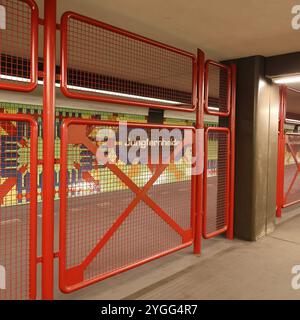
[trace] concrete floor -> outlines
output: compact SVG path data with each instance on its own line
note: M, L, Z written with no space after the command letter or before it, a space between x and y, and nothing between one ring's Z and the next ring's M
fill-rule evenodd
M203 242L203 252L201 256L194 256L190 248L155 261L69 295L65 295L57 291L56 299L199 299L300 299L300 291L293 290L291 286L292 276L292 266L300 264L300 216L294 213L299 211L299 207L283 214L285 218L281 220L274 233L254 243L246 242L237 240L229 241L221 237Z

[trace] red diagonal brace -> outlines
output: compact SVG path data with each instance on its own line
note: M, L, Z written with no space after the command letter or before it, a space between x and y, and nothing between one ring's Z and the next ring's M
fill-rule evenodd
M1 184L0 197L0 203L3 203L3 201L5 197L11 190L16 184L17 182L17 177L12 177L7 179L6 179L2 185ZM24 174L28 167L28 165L24 165L15 173L17 174L18 172L22 174Z
M193 234L184 230L161 208L146 194L168 166L168 164L161 164L157 165L154 174L144 187L141 189L121 170L114 164L106 163L105 166L109 169L136 194L136 197L118 218L100 240L94 248L87 256L81 264L68 270L70 280L73 278L78 280L78 279L83 277L83 272L93 260L100 251L138 204L140 201L144 201L148 206L152 208L155 213L161 218L182 237L184 243L190 241ZM69 143L76 144L83 144L95 155L97 151L97 146L85 136L77 132L76 137L81 139L74 139L74 135L70 140L70 132L69 135ZM183 147L181 143L172 153L170 158L174 159L174 154L182 150Z

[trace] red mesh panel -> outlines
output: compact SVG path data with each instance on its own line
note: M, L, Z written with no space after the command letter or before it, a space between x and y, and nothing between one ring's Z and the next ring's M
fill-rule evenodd
M228 116L230 113L230 102L231 92L231 73L230 68L226 66L212 61L207 61L205 68L205 109L207 114L215 115L220 116Z
M290 134L286 134L285 160L284 175L284 205L287 206L295 203L300 201L300 161L299 153L300 149L300 134L294 134L288 133Z
M154 106L164 108L193 111L196 105L196 60L194 55L159 43L97 21L76 14L66 13L62 19L62 90L68 96L76 98L122 103L149 107Z
M4 116L0 114L0 144L1 148L0 167L0 275L0 300L10 300L33 299L35 295L36 241L36 137L37 131L32 132L29 122L1 120Z
M4 24L0 30L0 88L21 91L29 91L35 88L37 81L37 50L38 12L37 8L33 1L27 0L22 1L18 0L0 0L0 4L6 18Z
M299 105L300 107L300 91L291 88L287 88L286 91L286 102L285 100L286 106L286 122L291 122L292 124L294 120L295 120L299 122L300 118ZM295 124L298 130L300 124L296 122Z
M229 154L230 142L229 129L225 128L207 128L205 142L205 163L204 186L204 220L203 233L205 238L210 238L222 233L227 230L229 207Z
M62 275L60 286L63 291L69 292L105 278L191 244L193 240L192 224L193 202L192 195L191 148L186 148L183 156L169 164L127 164L118 158L117 151L117 162L111 166L98 164L95 154L98 147L95 138L101 128L112 128L117 134L117 146L125 142L118 138L119 127L117 122L113 125L103 125L104 121L89 121L95 126L85 125L85 120L71 120L78 123L65 128L62 138L61 207L61 226L60 271ZM174 148L171 153L175 155L183 149L179 147ZM75 176L73 170L75 166L79 171L79 175ZM150 129L146 132L151 142ZM145 125L138 124L140 129ZM65 144L68 136L69 144Z

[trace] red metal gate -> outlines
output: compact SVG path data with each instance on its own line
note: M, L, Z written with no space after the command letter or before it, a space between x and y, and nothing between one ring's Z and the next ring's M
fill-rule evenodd
M61 18L61 89L66 96L72 98L153 108L169 109L181 111L194 112L197 106L197 60L194 54L167 45L87 17L71 12L66 12Z
M38 62L38 9L34 1L30 0L0 0L0 4L5 10L6 21L5 28L0 30L0 89L19 91L26 92L31 91L37 86Z
M159 257L191 245L194 239L195 199L195 178L192 174L193 141L189 141L189 148L184 141L174 144L169 157L164 162L160 149L158 165L149 161L145 164L129 164L120 159L118 153L114 154L115 163L100 164L96 158L97 151L101 144L97 143L97 136L101 135L101 129L107 134L112 131L117 133L116 146L132 141L121 139L119 122L73 119L64 121L62 128L61 159L61 180L60 245L60 289L65 292L70 292L145 263ZM178 129L186 135L189 130L194 141L194 127L181 127L133 123L127 123L129 129L146 129L147 135L142 142L148 141L146 149L149 155L150 144L154 143L150 135L151 129L168 130ZM76 179L70 175L74 166L81 171L80 176ZM80 154L85 156L84 164L79 162Z
M19 114L0 114L0 142L1 146L0 169L0 205L0 300L6 299L10 300L35 299L36 293L37 233L37 138L38 131L36 122L31 116Z
M227 230L227 235L232 238L234 158L233 151L229 156L228 149L234 150L234 69L209 60L205 66L206 85L203 93L204 55L199 49L197 60L194 54L184 51L80 15L68 12L63 15L60 26L56 25L56 1L45 1L45 19L39 19L37 7L33 0L0 0L0 4L6 8L7 22L5 30L0 30L0 89L28 92L36 88L38 73L38 26L44 24L44 72L38 75L44 80L43 131L43 174L42 257L38 259L42 264L42 299L53 299L53 257L60 257L60 287L65 292L70 292L174 251L188 246L195 242L195 253L200 253L202 198L202 171L192 175L191 155L195 156L194 143L195 133L192 127L140 124L127 124L130 129L175 129L193 131L192 147L174 146L168 164L150 162L142 166L120 162L103 165L95 160L99 145L94 133L100 128L109 128L116 132L120 129L119 123L96 120L70 119L64 122L62 129L60 192L61 196L60 253L54 254L54 139L56 59L56 29L61 29L61 90L68 97L78 99L180 111L197 112L196 127L203 129L203 97L205 92L205 113L229 120L230 133L223 128L207 130L207 150L211 150L208 141L213 140L217 145L218 165L216 198L219 205L213 210L205 207L204 221L205 238ZM1 205L0 286L5 286L5 291L0 291L0 299L34 298L36 289L36 206L37 124L31 117L24 115L2 115L1 140L9 152L1 153L1 197L18 201L15 207ZM216 215L224 219L211 230L209 226L210 215ZM18 196L10 188L16 180L21 186ZM185 152L178 162L173 161L183 148ZM10 151L14 147L23 149L19 154ZM196 188L199 192L197 205L195 199ZM31 164L20 166L26 160ZM11 156L17 156L17 160L13 162ZM13 144L6 136L12 136ZM207 175L205 182L210 183Z
M207 239L214 237L222 233L227 232L228 238L233 238L234 176L235 129L235 69L225 65L209 60L205 66L205 95L204 108L206 114L218 117L219 127L210 127L206 128L205 139L204 179L203 224L203 237Z
M291 206L300 202L300 160L299 156L300 146L300 133L298 129L300 125L300 116L297 110L300 99L300 92L295 89L289 88L285 86L281 86L280 91L281 102L280 105L279 122L278 145L278 150L277 191L277 217L281 217L282 209Z
M0 300L5 299L9 300L36 299L37 229L37 145L38 129L36 121L30 115L20 114L7 114L0 107L0 143L1 147L0 166ZM0 89L11 90L21 92L30 92L37 86L38 38L38 8L33 0L0 0L0 4L4 11L5 19L0 32Z
M206 129L205 137L204 184L204 206L203 229L203 234L204 238L209 239L227 231L228 229L229 216L230 186L230 130L227 128L220 128L210 127ZM217 166L212 170L208 167L210 156L216 155L216 160Z
M300 134L294 133L285 133L285 151L284 158L285 156L284 175L284 203L283 207L291 206L300 202L300 160L299 156L300 146Z

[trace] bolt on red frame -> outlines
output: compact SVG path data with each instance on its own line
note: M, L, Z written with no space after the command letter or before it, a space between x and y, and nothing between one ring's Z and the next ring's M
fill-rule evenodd
M71 98L152 108L192 112L197 109L197 60L194 54L167 45L144 37L73 12L65 12L61 20L61 89L64 95ZM100 46L98 50L102 52L102 61L94 51L94 56L87 57L86 54L93 54L89 51L84 51L89 43ZM76 25L71 38L69 30L75 20ZM190 77L190 83L184 78L179 82L184 68L184 77ZM167 96L170 89L177 92L177 95ZM88 90L73 90L72 87L84 87ZM166 73L177 67L182 67L169 75ZM149 83L142 84L143 79L149 76ZM185 103L180 102L181 98L191 100ZM127 90L134 90L131 88L138 88L129 95ZM115 73L114 76L107 77L108 72ZM98 68L103 74L95 74ZM97 86L103 87L97 94ZM99 32L99 38L87 38L96 37ZM79 47L84 42L86 46ZM109 52L103 52L105 47ZM126 72L121 68L127 67ZM73 59L70 66L70 57ZM90 32L85 31L86 26ZM158 73L160 67L162 74ZM124 58L128 59L127 65ZM173 61L178 61L178 66ZM86 66L87 70L81 70ZM110 71L105 69L111 67ZM100 64L106 62L106 65Z
M4 243L4 245L8 245L9 249L4 256L8 259L0 262L1 264L6 263L8 264L17 261L18 265L10 266L14 270L7 270L7 281L11 289L15 287L18 288L12 291L7 298L10 299L20 299L20 295L24 290L24 292L28 291L28 297L21 297L22 299L27 298L32 299L36 299L36 281L37 259L37 158L38 128L37 123L32 116L21 114L6 114L0 113L0 119L2 130L6 129L5 123L10 123L7 126L9 133L14 135L16 134L14 125L9 122L15 122L28 123L30 130L30 170L29 219L29 226L28 234L29 238L28 267L28 282L27 284L28 288L23 287L25 280L21 283L18 283L22 277L26 278L26 274L18 274L17 269L20 273L27 272L21 268L22 257L13 256L14 252L18 248L21 248L20 241L24 241L26 243L27 238L21 239L22 234L19 230L14 230L20 234L15 238L19 241L16 245L16 248L12 248L13 245L11 235ZM4 224L0 226L6 230L5 234L13 231L13 227L9 227ZM24 145L28 145L28 141L26 141L20 136L14 137L21 139ZM4 217L4 206L0 211L0 221L2 220L1 213L3 212ZM7 186L8 179L2 184ZM24 204L20 204L20 206L25 206ZM14 284L14 286L12 282L18 282ZM28 163L26 167L28 170ZM11 221L11 223L17 223L12 221ZM14 210L18 210L15 207ZM15 293L18 296L14 296ZM22 213L25 214L24 210Z
M11 0L11 4L3 3L6 9L7 29L1 30L0 37L0 89L25 92L33 91L37 87L38 64L38 28L39 14L37 4L32 0ZM11 50L19 50L24 54L29 55L29 67L28 62L20 61L20 59L24 59L24 57L18 57L19 52L12 52L17 56L9 55L4 56L4 53L1 48L5 46L5 52L9 52ZM27 16L26 10L22 6L24 2L26 4L30 13L30 17ZM30 19L30 33L27 33L28 25L27 19ZM30 48L29 52L23 52L28 48ZM29 75L27 74L29 68ZM21 78L20 81L16 79Z
M71 165L79 166L76 162L77 157L68 152L68 144L76 145L87 155L94 157L97 152L97 144L88 138L92 129L98 127L119 128L119 122L110 121L75 119L68 119L63 122L61 139L60 234L60 253L59 257L60 281L60 289L67 293L84 287L143 264L155 259L192 245L194 241L195 215L195 195L196 179L192 175L190 183L182 182L174 189L174 183L170 182L168 176L162 176L171 164L148 165L152 172L145 184L140 185L140 180L136 180L118 166L114 163L105 163L106 176L112 174L108 184L110 189L113 179L118 178L126 190L103 192L99 190L99 182L88 173L82 174L82 180L77 185L71 184L67 174L70 163L69 157L71 157ZM135 123L127 123L128 128L180 130L191 130L195 139L195 131L193 127L158 125ZM77 192L89 197L88 203L82 198L79 203L72 205L72 201L76 201ZM175 147L170 160L183 150L183 144ZM76 237L72 236L78 223L80 228L85 225L89 230L81 230ZM144 232L145 248L141 239L133 236L140 231ZM95 224L106 225L106 229L101 231L94 231ZM95 163L89 170L100 170L99 165ZM165 184L157 184L158 179L167 179ZM89 244L90 238L94 233L96 238ZM105 206L104 210L93 209L92 205L99 208ZM120 243L120 233L126 238ZM83 235L85 240L83 244L80 239ZM146 170L139 174L145 176ZM178 198L176 198L176 192L180 192ZM79 247L75 244L79 241L81 243ZM109 201L113 206L111 212ZM82 223L77 222L83 217ZM125 200L126 206L121 205ZM193 141L193 155L195 146ZM179 201L175 207L173 203ZM84 151L83 146L89 151ZM135 258L138 253L140 258Z

